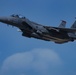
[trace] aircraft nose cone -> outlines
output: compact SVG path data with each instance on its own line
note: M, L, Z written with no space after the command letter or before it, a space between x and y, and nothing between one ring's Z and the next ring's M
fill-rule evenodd
M0 22L7 22L9 20L5 17L0 17Z
M0 22L2 22L6 20L4 17L0 17Z

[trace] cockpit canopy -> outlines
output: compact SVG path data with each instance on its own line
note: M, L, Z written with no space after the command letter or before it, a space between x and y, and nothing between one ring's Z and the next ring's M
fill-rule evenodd
M25 17L21 15L12 14L11 16L13 17L22 18L20 19L25 19Z

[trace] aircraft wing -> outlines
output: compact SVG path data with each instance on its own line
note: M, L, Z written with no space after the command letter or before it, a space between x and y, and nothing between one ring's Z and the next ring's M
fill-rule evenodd
M47 30L51 31L52 30L60 31L67 32L76 32L76 28L64 28L54 27L48 26L44 26Z

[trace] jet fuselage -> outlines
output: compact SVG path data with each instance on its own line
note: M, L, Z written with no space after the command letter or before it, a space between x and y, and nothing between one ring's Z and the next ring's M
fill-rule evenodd
M64 21L62 22L59 28L55 27L50 27L52 26L48 27L50 26L44 26L40 24L38 24L29 20L28 19L24 17L20 17L19 15L12 15L9 17L0 17L0 22L2 22L13 26L17 27L22 31L22 35L30 38L33 37L35 38L44 40L49 41L54 41L56 43L64 43L70 41L74 41L75 38L76 40L76 37L74 37L74 38L69 36L67 30L67 29L65 30L64 28L60 28L65 26L63 25L67 22ZM70 31L70 30L69 28L68 31ZM76 30L71 29L74 31ZM68 32L70 33L72 32Z

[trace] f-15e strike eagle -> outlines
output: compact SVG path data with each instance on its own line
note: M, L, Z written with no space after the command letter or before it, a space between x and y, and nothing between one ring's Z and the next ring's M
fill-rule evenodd
M1 22L14 26L19 28L20 30L21 32L22 30L22 36L24 36L30 38L35 38L47 41L52 41L59 44L65 43L70 41L74 42L72 41L76 40L76 20L71 27L72 28L65 28L66 24L66 23L67 22L62 20L61 25L60 23L59 27L45 26L40 24L34 23L36 22L31 21L25 17L20 15L16 15L14 14L8 17L0 17L0 22Z

